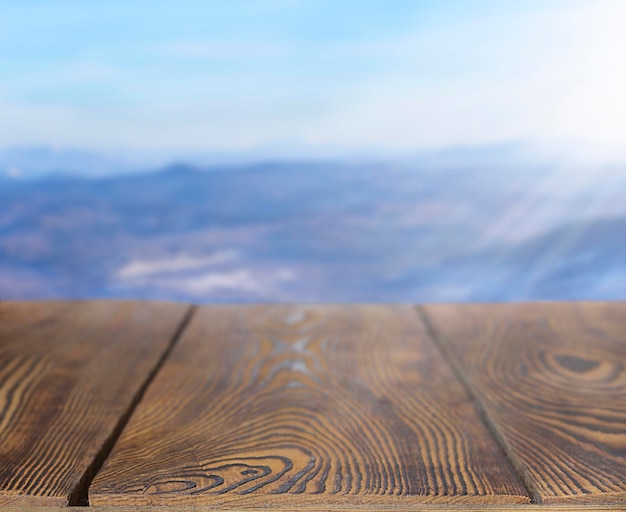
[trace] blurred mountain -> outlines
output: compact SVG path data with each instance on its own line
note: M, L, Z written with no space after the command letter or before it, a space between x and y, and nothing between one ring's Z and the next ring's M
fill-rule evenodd
M19 147L0 150L0 177L15 179L30 179L55 174L71 174L99 176L124 169L124 163L102 155L92 152L70 149L55 149L47 147Z
M415 158L393 163L354 163L305 161L213 166L206 168L178 164L150 173L113 175L92 179L55 173L27 180L0 177L0 298L122 297L229 302L280 301L386 301L390 302L499 301L542 299L625 299L626 291L626 168L609 166L579 169L537 164L509 165L501 157L473 159L464 153Z
M0 179L35 179L54 176L71 176L89 178L99 178L122 174L158 171L171 161L183 161L188 166L209 169L219 166L254 166L257 162L271 160L271 155L280 154L283 166L286 162L298 164L312 152L294 143L287 145L278 145L233 153L225 152L185 152L181 154L167 150L146 152L134 151L108 153L69 148L59 148L43 146L0 148ZM511 164L525 165L534 160L533 154L538 148L519 142L483 146L455 147L421 152L405 156L404 161L410 165L417 161L424 165L452 166ZM355 162L390 161L387 155L372 151L366 154L361 152ZM332 155L333 151L326 147L322 153Z

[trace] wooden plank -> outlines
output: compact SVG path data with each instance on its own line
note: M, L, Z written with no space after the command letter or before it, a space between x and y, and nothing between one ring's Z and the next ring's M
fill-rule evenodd
M68 302L0 303L0 505L66 505L78 500L90 478L121 420L150 374L166 351L188 308L184 305L97 301L93 302Z
M523 474L537 501L547 503L570 502L625 502L626 495L626 303L594 303L578 304L546 304L427 306L423 308L434 333L483 407L488 420Z
M626 504L598 505L591 504L579 505L544 505L522 504L494 505L474 505L470 504L452 505L424 504L410 504L384 506L379 505L369 506L365 505L358 508L341 507L341 512L452 512L611 512L626 511ZM217 510L212 508L188 506L136 506L131 509L112 505L114 506L90 506L88 510L92 512L117 512L130 510L132 512L198 512L202 510ZM83 507L46 507L46 509L27 507L4 507L1 512L85 512ZM308 512L328 512L329 508L303 506L290 508L265 508L262 512L298 512L304 510ZM243 512L251 509L231 508L219 508L220 512Z
M90 490L90 505L198 505L286 509L321 506L366 507L401 506L426 502L459 502L508 503L529 501L525 489L483 423L463 387L427 336L414 310L408 306L214 306L201 308L150 388Z

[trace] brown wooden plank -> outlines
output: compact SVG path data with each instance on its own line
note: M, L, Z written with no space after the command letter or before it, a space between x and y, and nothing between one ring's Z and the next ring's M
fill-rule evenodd
M423 308L434 332L481 403L487 417L525 477L537 500L549 503L576 501L587 502L625 502L626 495L626 303L613 303L428 306Z
M292 508L319 506L363 507L374 504L399 506L425 502L525 502L529 499L521 482L482 422L462 385L427 336L414 310L408 306L214 306L201 308L140 404L103 469L90 488L91 505L195 505Z
M0 303L0 505L64 505L80 497L81 488L89 479L99 452L104 447L138 392L167 349L188 308L184 305L97 301L93 302L66 302Z
M523 504L489 505L468 504L454 505L426 504L405 503L407 504L379 505L364 505L357 508L342 507L340 512L479 512L619 512L626 511L626 504L598 505L591 504L579 505L541 505ZM88 512L119 512L123 511L140 512L198 512L202 510L217 510L212 508L189 506L138 506L130 508L113 505L111 506L90 506ZM45 509L28 507L3 507L1 512L85 512L85 508L80 507L46 507ZM329 512L329 508L304 506L289 508L265 508L262 512L298 512L304 510L308 512ZM220 512L242 512L251 509L231 508L219 508Z

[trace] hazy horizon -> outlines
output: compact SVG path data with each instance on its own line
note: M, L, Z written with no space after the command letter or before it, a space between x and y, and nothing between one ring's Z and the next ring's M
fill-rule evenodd
M214 151L119 151L99 152L74 147L22 146L0 148L0 179L20 180L62 175L95 178L111 176L127 173L133 174L158 171L175 166L187 166L205 169L237 168L242 166L307 162L320 162L350 164L399 164L421 166L479 165L490 166L500 165L502 172L524 172L524 167L534 168L541 165L570 170L571 174L612 167L617 172L626 172L626 153L590 144L542 144L525 141L510 141L495 144L475 145L459 145L401 152L397 151L341 152L323 154L307 151L278 152L270 148L245 151L222 152Z

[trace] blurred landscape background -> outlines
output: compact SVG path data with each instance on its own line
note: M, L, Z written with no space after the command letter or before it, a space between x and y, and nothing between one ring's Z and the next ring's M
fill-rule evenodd
M626 299L626 67L624 63L626 4L616 1L487 2L357 2L265 1L155 3L137 2L96 5L26 1L18 5L0 2L0 58L5 82L0 86L0 299L117 297L212 302L422 302Z

